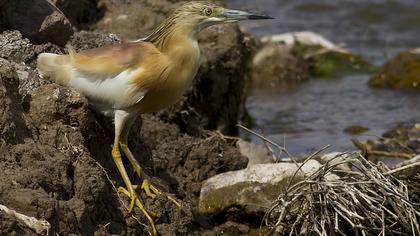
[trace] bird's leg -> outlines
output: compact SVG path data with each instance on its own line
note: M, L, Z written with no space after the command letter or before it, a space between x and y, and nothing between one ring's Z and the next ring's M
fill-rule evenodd
M131 212L135 204L135 201L137 197L135 192L133 186L130 181L124 166L122 160L121 154L119 150L118 143L118 139L116 136L114 143L112 151L112 155L113 159L124 182L130 195L131 201L129 207L129 212Z
M145 190L146 195L152 198L155 198L157 194L158 195L163 195L171 201L179 208L181 208L181 206L179 202L173 197L167 194L160 191L154 186L150 183L149 178L144 172L136 159L130 150L128 146L128 134L132 124L133 124L134 120L135 119L128 121L127 124L122 133L120 142L121 148L129 160L138 176L142 179L141 189Z
M115 117L115 134L114 143L112 151L112 156L114 161L125 184L127 189L120 187L117 192L127 195L131 200L128 211L131 212L135 205L140 209L145 216L149 222L150 226L151 226L153 235L157 235L156 229L150 213L148 212L139 199L135 191L135 187L132 184L129 178L125 168L123 164L121 154L119 148L120 138L121 132L125 122L125 117L122 117L116 114Z

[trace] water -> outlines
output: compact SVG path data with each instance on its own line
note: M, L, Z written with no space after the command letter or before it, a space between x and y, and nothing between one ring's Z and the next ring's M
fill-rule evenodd
M274 34L287 32L308 30L316 32L337 43L343 43L354 52L363 54L366 58L377 63L381 63L398 51L420 46L420 0L340 0L336 1L326 0L227 0L228 7L263 12L277 19L266 21L254 21L244 22L242 25L256 35Z
M400 122L420 122L420 93L370 89L367 84L370 75L349 75L333 80L325 80L313 79L300 85L289 88L280 88L252 89L248 98L246 106L255 121L254 129L261 130L270 138L279 143L285 143L289 151L296 155L310 152L328 144L332 145L332 150L351 150L355 147L350 143L350 138L373 139ZM228 0L228 7L258 11L274 16L277 20L248 22L241 25L256 36L294 31L310 30L316 32L337 43L343 43L352 51L362 55L371 62L379 65L399 52L420 46L420 2L416 0L371 0L367 1L351 0L330 1L326 0L262 0L258 1L244 0ZM358 136L347 135L343 131L347 126L360 125L370 128L368 132ZM243 133L244 136L258 143L258 138Z

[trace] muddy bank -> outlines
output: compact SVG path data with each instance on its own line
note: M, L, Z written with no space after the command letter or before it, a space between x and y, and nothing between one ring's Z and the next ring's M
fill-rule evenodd
M118 175L110 154L113 132L111 121L103 119L89 110L86 99L76 91L53 84L42 85L23 96L19 91L19 79L12 62L2 60L0 64L1 78L0 98L3 104L0 124L1 132L0 179L0 199L3 204L19 212L49 221L51 225L50 233L91 235L95 233L102 235L108 233L122 235L143 235L148 230L128 214L122 203L128 204L125 198L121 201L113 188L123 184ZM214 133L210 133L202 138L195 138L181 133L176 125L165 123L156 116L143 116L143 122L139 119L131 134L130 146L156 184L162 189L174 194L181 201L183 208L181 212L164 199L146 200L146 206L157 214L156 222L158 229L163 235L184 234L192 234L199 230L191 209L196 205L202 181L218 173L246 167L247 159L240 154L233 143ZM34 234L29 229L20 226L16 220L0 213L3 219L0 228L1 235L20 234ZM142 222L146 222L138 211L134 215ZM135 175L131 172L130 177L137 182Z
M50 234L105 235L111 234L124 235L147 235L148 229L142 215L137 209L132 215L125 210L128 203L126 197L117 195L115 187L124 185L111 158L111 146L114 134L112 121L91 111L85 98L78 92L41 79L35 69L35 59L40 52L65 53L65 48L51 43L35 44L42 41L24 38L19 31L4 31L0 36L0 44L5 46L0 49L0 101L2 105L0 109L0 202L19 213L47 220L51 225ZM205 129L217 129L230 134L236 133L235 125L241 114L243 105L249 49L247 38L236 25L225 25L205 32L200 41L204 61L192 90L176 105L160 113L139 118L131 131L129 146L155 184L163 190L175 195L183 206L181 212L164 198L148 199L142 194L146 207L156 214L155 220L158 231L163 235L200 235L203 230L213 231L215 224L194 214L202 181L219 173L245 168L248 161L235 146L235 141ZM120 42L117 36L96 32L80 31L71 36L67 44L78 50ZM0 211L0 235L36 235L14 218ZM129 176L134 183L141 183L129 166ZM68 16L75 27L84 28L77 24L78 16ZM74 8L63 1L57 1L57 6L70 7L65 12ZM164 1L165 9L171 9L174 3ZM154 7L149 14L160 15L161 11ZM120 1L117 6L125 6L131 2ZM95 1L77 1L88 5Z

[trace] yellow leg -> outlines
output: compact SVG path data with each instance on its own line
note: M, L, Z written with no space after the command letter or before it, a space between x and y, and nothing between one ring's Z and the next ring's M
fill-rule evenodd
M140 209L147 219L152 230L152 235L157 235L156 227L150 213L148 212L139 199L135 191L135 186L131 182L122 161L121 153L120 152L119 147L121 132L123 129L125 124L128 120L125 112L116 112L115 117L115 134L114 143L112 151L112 157L125 184L127 189L120 187L117 191L124 194L130 198L130 203L128 211L131 212L136 205Z
M181 207L180 203L173 197L167 194L160 191L154 186L150 183L149 178L144 172L141 167L140 165L130 150L128 146L128 134L132 124L133 124L134 120L135 119L128 121L127 124L122 133L120 142L121 148L129 160L138 176L142 179L142 183L141 188L145 191L146 195L152 198L155 198L157 194L158 195L162 195L169 199L171 201L180 209Z
M131 202L130 203L129 208L129 212L131 212L132 211L135 204L136 199L138 198L134 190L133 186L130 181L122 161L122 158L118 147L118 143L116 146L114 143L114 146L112 150L112 156L115 163L124 182L130 195Z

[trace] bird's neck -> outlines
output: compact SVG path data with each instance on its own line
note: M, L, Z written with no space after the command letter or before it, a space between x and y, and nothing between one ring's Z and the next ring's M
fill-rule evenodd
M168 19L155 29L145 40L154 44L156 48L160 51L165 54L170 54L174 51L178 51L180 47L188 47L188 43L191 46L195 46L197 42L197 35L199 30L195 26L187 24L182 24L170 19Z

